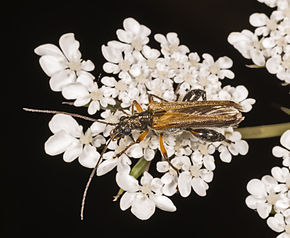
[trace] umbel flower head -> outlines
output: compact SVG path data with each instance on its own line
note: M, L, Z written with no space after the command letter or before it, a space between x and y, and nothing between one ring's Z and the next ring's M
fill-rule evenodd
M64 161L70 162L78 158L81 165L95 170L98 177L116 169L116 181L119 188L120 206L123 211L131 208L132 213L140 219L149 219L157 208L171 212L177 209L169 197L177 193L186 198L193 192L200 196L205 196L209 190L209 183L213 180L215 165L214 153L218 154L221 160L228 163L238 154L245 155L248 151L248 144L234 128L243 118L240 111L249 112L256 100L248 97L248 90L242 85L235 87L222 85L222 80L235 78L231 70L232 60L225 55L216 59L207 53L200 56L195 52L191 52L187 46L181 44L177 34L171 31L165 35L157 34L153 37L160 45L160 49L151 48L148 44L151 30L130 17L123 21L123 28L116 31L117 38L101 46L101 50L106 61L103 66L106 75L97 80L88 72L94 69L91 61L82 61L79 49L79 44L72 33L63 35L60 39L60 46L62 50L51 44L40 45L34 51L41 56L40 63L47 75L51 77L50 84L53 91L60 91L65 98L73 101L72 105L88 107L88 113L92 115L99 111L101 119L91 125L85 132L71 116L59 114L54 116L49 124L53 134L45 144L45 151L51 155L63 154ZM159 123L158 118L151 113L155 104L155 110L159 107L177 102L181 105L185 100L189 103L206 100L218 103L209 107L205 106L200 109L186 109L183 113L209 116L224 115L234 118L235 122L202 128L188 128L184 130L182 125L178 130L166 130L167 124L177 118L167 119L162 130L160 125L154 128L152 123ZM149 171L154 170L150 165L159 149L163 158L156 164L160 177L153 178ZM203 102L197 102L196 105L208 105ZM65 78L60 77L64 72L68 73ZM224 103L220 104L221 99Z
M288 160L289 160L290 136L290 130L286 130L281 137L281 143L285 148L278 146L273 147L273 155L277 157L283 157L283 164L287 167L273 167L271 170L271 175L267 175L263 176L261 180L259 179L253 179L249 181L247 185L247 189L250 194L246 199L246 203L249 208L256 210L261 218L266 219L267 217L267 223L270 228L275 231L280 233L276 238L286 238L290 237L290 176Z
M259 0L257 1L262 2L274 9L270 16L263 13L253 13L249 18L250 24L255 28L254 32L246 29L239 32L232 32L228 37L228 42L234 46L242 55L244 57L253 61L255 67L266 67L269 73L274 74L285 84L290 84L290 13L289 15L290 3L288 0Z

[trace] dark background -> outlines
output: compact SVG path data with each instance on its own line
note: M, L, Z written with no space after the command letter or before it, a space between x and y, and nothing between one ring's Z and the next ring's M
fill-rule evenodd
M268 238L277 236L255 212L247 208L244 201L247 195L246 184L251 178L261 178L264 174L269 174L272 167L281 164L281 160L272 156L271 151L273 146L279 144L279 138L256 140L249 140L250 150L246 156L235 156L230 164L222 163L216 154L216 168L213 181L206 197L202 198L193 193L187 198L183 198L178 195L171 197L178 209L174 214L157 210L149 221L141 221L134 217L129 210L124 212L119 209L119 202L112 202L112 196L116 194L118 188L115 183L114 172L102 177L94 178L88 194L84 221L80 221L79 212L82 193L90 171L80 166L77 161L70 164L63 162L62 156L50 157L44 153L43 144L51 134L48 127L51 115L33 114L22 111L21 107L30 107L71 111L85 114L85 110L76 109L60 104L63 100L61 94L50 91L47 77L40 68L37 56L33 53L33 49L43 43L57 43L61 35L68 32L74 32L81 45L82 59L90 59L96 64L95 77L102 71L103 58L100 49L101 45L116 38L115 31L122 26L123 19L130 16L152 29L151 42L155 33L177 32L182 43L200 54L208 52L216 58L226 55L233 59L234 65L232 69L236 76L234 80L224 80L224 84L244 85L248 88L250 96L257 100L253 109L242 123L241 127L284 122L289 121L289 117L277 109L274 105L283 105L289 107L289 88L282 87L279 80L264 69L249 69L244 66L252 62L243 58L227 41L227 37L230 32L245 29L252 29L248 22L250 13L259 12L271 13L271 9L253 0L234 1L230 0L170 1L122 1L70 2L60 1L56 3L45 1L17 3L11 3L10 7L1 6L2 40L6 41L2 46L2 87L2 99L3 117L6 122L2 124L2 173L2 215L5 220L1 222L3 237L23 237L27 236L50 237L91 237L104 235L108 237L125 236L136 237L145 236L216 237L243 237Z

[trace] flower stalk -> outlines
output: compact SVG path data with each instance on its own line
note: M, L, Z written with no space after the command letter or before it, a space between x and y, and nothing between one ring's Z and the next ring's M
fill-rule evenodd
M238 128L235 130L241 133L243 139L255 139L268 138L280 136L288 129L290 129L290 122L286 122L288 123L282 123L267 125L256 126L250 127Z

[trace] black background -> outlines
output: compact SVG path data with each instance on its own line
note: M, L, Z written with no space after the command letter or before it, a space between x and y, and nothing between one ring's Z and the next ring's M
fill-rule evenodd
M93 179L88 195L84 221L80 221L79 212L82 193L90 171L80 166L77 161L70 164L64 163L61 156L50 157L44 153L43 144L51 134L47 124L52 116L23 112L21 107L31 107L71 111L85 114L85 110L72 108L60 104L63 100L61 94L50 91L47 77L40 68L37 57L32 50L42 43L58 43L59 36L72 31L81 44L82 59L90 59L96 64L95 76L102 72L103 59L100 49L101 45L116 38L115 31L122 26L123 19L131 16L152 30L151 38L156 33L177 32L182 43L188 46L194 52L211 54L216 58L226 55L233 59L234 65L232 69L236 76L234 80L224 80L224 85L245 85L249 91L249 96L257 100L252 111L246 115L246 120L242 122L241 127L284 122L289 121L289 117L277 109L274 105L282 105L290 107L288 94L289 88L282 87L279 80L264 69L249 69L244 66L252 62L243 58L227 41L227 37L230 32L245 29L252 29L248 22L249 15L254 12L270 13L271 9L253 0L233 1L229 0L171 1L124 1L67 2L63 1L56 3L47 1L29 2L11 4L9 8L3 7L1 15L2 31L1 38L6 41L2 46L4 64L2 70L2 98L3 118L6 122L2 124L2 156L3 163L1 175L2 192L1 196L4 200L1 213L4 219L2 231L5 235L0 237L22 237L26 236L51 237L92 237L102 235L109 237L124 236L136 237L143 236L221 237L261 237L265 238L277 236L255 212L247 208L244 201L247 195L246 184L251 178L260 178L269 172L274 165L281 165L281 161L271 155L272 146L279 144L279 138L256 140L249 140L250 150L246 156L235 156L230 164L222 163L216 154L216 168L213 181L206 197L202 198L193 193L187 198L183 198L178 195L171 197L178 209L174 214L157 210L149 221L141 221L134 217L129 210L124 212L120 210L118 202L112 202L112 197L118 190L113 173Z

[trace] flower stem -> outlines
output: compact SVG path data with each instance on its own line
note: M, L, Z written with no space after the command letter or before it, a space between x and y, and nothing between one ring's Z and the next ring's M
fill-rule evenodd
M280 136L288 129L290 129L290 122L286 122L288 123L281 123L277 124L265 125L249 127L240 128L234 129L237 131L241 133L243 139L256 139L265 138L276 137Z

